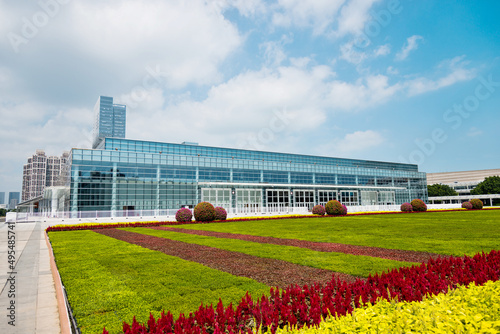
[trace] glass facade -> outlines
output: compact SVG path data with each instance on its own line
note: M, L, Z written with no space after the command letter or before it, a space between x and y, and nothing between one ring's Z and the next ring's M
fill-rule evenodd
M417 165L290 154L210 147L187 144L176 144L152 142L115 138L105 138L99 149L73 149L69 160L71 165L68 180L71 195L68 209L72 211L88 211L177 209L184 206L194 207L198 203L205 200L228 209L235 208L256 212L263 207L311 207L316 204L325 204L328 200L337 199L346 205L400 204L415 198L427 200L426 174L418 171Z

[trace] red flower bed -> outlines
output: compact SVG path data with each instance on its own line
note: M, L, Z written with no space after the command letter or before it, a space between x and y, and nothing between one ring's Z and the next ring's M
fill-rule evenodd
M376 247L361 246L336 243L330 243L318 242L294 239L283 239L279 238L258 236L238 234L197 230L192 230L162 226L160 227L151 227L152 229L172 231L174 232L215 237L235 239L261 243L290 246L309 249L322 252L338 252L348 254L368 256L400 261L415 262L421 263L433 258L439 257L441 255L430 253L382 248Z
M472 282L480 285L489 280L497 281L500 277L500 251L492 251L488 254L480 253L473 257L432 259L418 266L396 269L380 275L371 276L365 281L360 280L350 283L336 279L324 285L320 284L305 285L302 287L295 285L282 290L272 289L270 297L263 296L255 301L247 294L237 306L230 305L224 308L221 301L216 307L201 305L199 309L187 316L182 315L175 321L169 311L156 320L151 316L147 324L139 324L134 320L132 325L124 323L123 332L127 334L150 333L251 333L254 328L270 329L273 333L279 326L294 325L299 327L318 325L322 318L334 314L343 315L352 312L353 308L360 306L360 302L376 302L378 298L397 298L401 301L420 301L427 294L439 294L459 285L466 285Z
M238 276L250 278L263 283L269 286L275 286L284 288L292 284L308 284L314 282L320 282L325 283L330 281L334 275L339 278L350 281L356 281L355 277L347 274L334 272L329 270L309 267L291 263L286 261L259 257L237 252L220 249L212 247L194 244L126 231L113 229L103 229L95 232L124 241L186 260L196 262L217 270L223 271Z

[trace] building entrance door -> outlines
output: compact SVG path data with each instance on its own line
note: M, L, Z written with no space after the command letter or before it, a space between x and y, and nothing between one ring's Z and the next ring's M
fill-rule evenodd
M310 209L311 211L315 204L315 200L314 191L312 190L294 190L294 207L306 207L309 211Z
M271 211L281 212L282 211L287 211L290 205L290 201L289 190L285 189L280 190L276 190L266 190L267 204L267 208Z

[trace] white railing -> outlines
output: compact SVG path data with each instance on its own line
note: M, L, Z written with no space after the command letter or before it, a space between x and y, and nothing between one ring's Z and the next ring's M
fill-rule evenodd
M9 212L6 221L29 222L33 222L48 221L56 223L62 222L66 223L124 221L122 222L143 221L174 221L177 209L169 209L165 210L126 210L104 211L96 211L62 212L52 213L48 212L34 213L19 212L15 213ZM301 215L311 214L307 207L299 207L275 206L274 207L232 208L227 210L228 218L238 217L265 216L294 214ZM395 212L400 211L400 205L368 205L366 206L348 206L348 213L365 212ZM428 209L451 209L460 208L462 204L427 204Z
M400 205L365 205L363 206L347 206L348 212L353 213L358 212L362 212L389 211L400 211Z

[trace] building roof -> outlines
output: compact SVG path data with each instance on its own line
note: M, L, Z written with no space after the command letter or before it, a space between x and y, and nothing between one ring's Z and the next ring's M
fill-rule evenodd
M489 169L485 170L465 171L452 172L434 173L427 173L427 184L431 185L434 184L450 184L457 183L478 182L482 182L486 177L495 176L500 176L500 169Z

